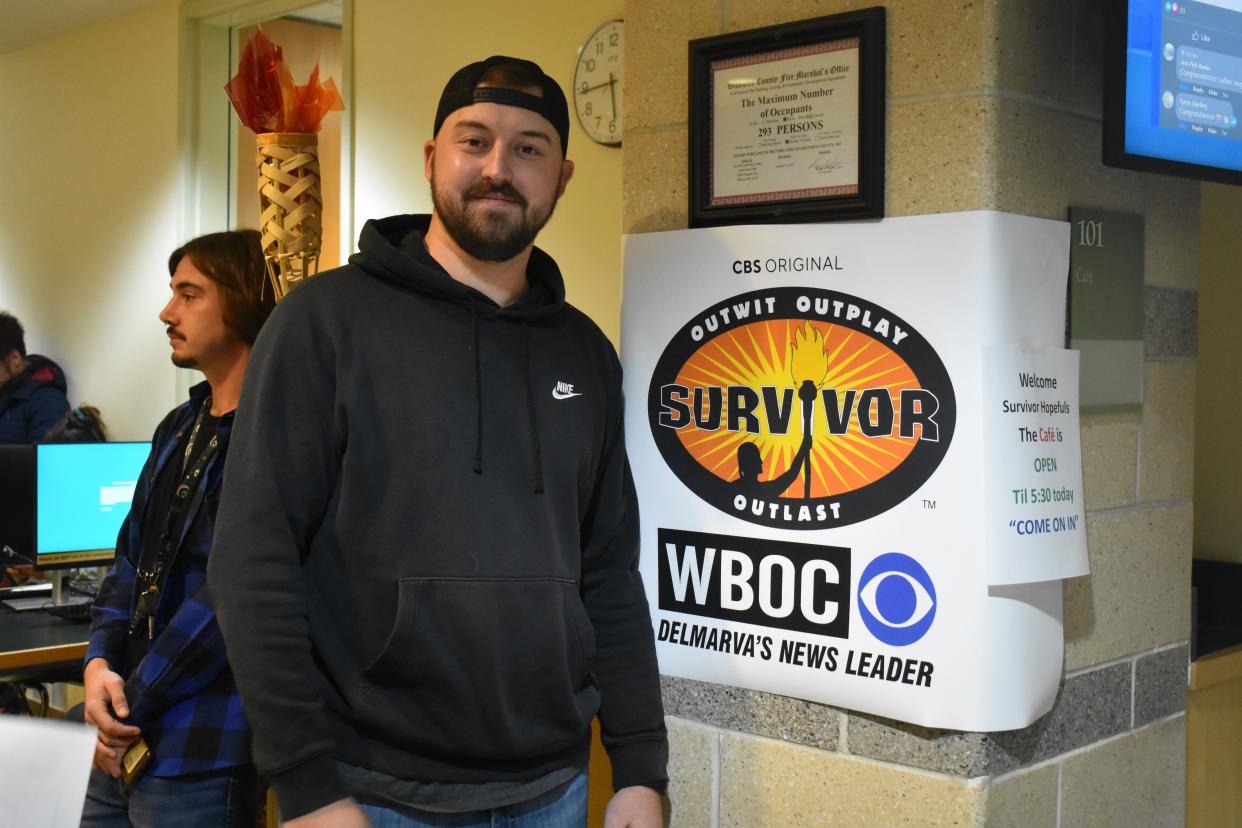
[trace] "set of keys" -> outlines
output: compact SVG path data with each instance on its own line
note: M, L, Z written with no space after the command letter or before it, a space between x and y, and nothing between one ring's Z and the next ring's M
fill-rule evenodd
M131 623L131 634L137 629L137 625L145 618L147 629L148 640L154 640L154 624L160 596L159 577L163 567L160 561L152 571L138 571L140 587L143 583L147 585L139 594Z
M147 623L148 640L153 640L154 630L154 621L160 593L157 585L153 584L138 597L136 613L139 618L145 616Z

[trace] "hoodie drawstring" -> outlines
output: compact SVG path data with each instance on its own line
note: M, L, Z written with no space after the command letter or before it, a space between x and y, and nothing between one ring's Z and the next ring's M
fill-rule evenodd
M522 343L522 354L524 377L524 389L526 393L528 425L532 448L532 479L534 494L543 494L545 490L542 465L542 456L537 415L531 378L530 355L530 336L528 323L524 318L521 322L523 336ZM476 474L482 474L483 448L483 420L482 375L478 312L476 304L471 301L472 331L472 346L474 350L476 405L476 444L473 469Z
M472 345L474 352L476 404L476 444L473 470L475 474L482 474L483 444L483 417L481 357L478 330L478 316L476 304L472 301L470 305L472 318Z
M522 322L523 336L523 360L527 398L528 420L533 452L533 490L535 494L542 494L544 490L541 449L534 396L531 384L530 355L529 341L530 337L528 323L524 318Z

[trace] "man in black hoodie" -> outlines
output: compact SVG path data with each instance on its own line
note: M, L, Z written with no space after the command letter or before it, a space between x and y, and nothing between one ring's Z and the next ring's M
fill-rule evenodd
M614 773L608 825L658 826L667 750L650 618L637 568L638 515L623 442L620 366L610 343L590 320L566 302L557 264L532 244L574 173L565 155L569 114L562 90L532 62L497 56L457 71L444 90L423 159L435 206L432 216L398 216L367 222L350 265L313 278L282 301L259 339L250 361L209 568L209 584L254 739L255 760L276 791L286 825L476 825L502 814L514 824L583 824L591 719L598 713Z
M59 366L49 358L26 352L23 328L17 318L7 312L0 312L0 444L35 443L69 411L65 378Z

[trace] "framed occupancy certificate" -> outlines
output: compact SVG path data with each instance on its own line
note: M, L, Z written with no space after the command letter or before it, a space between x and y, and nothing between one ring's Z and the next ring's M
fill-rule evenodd
M858 38L847 39L713 63L712 183L711 204L717 205L855 194L859 187L858 146Z
M883 9L868 10L697 41L691 43L691 225L876 217L883 216Z

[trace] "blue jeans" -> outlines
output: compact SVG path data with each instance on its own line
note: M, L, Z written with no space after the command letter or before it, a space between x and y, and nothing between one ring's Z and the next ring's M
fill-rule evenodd
M365 803L359 803L375 828L583 828L586 824L588 783L585 771L566 784L529 801L495 809L465 813L448 814L392 808Z
M227 828L254 828L257 816L257 784L253 767L248 766L189 776L162 778L145 774L128 790L121 781L97 769L92 770L81 821L82 828Z

